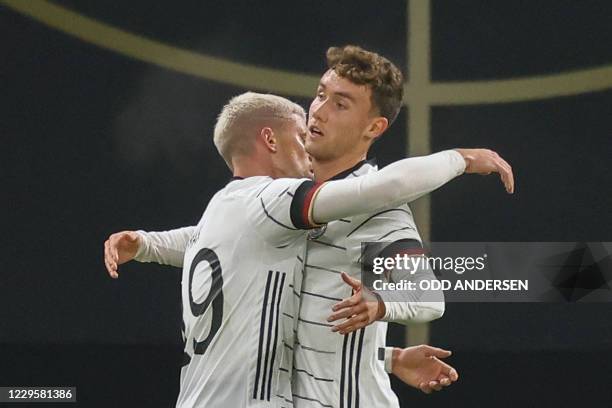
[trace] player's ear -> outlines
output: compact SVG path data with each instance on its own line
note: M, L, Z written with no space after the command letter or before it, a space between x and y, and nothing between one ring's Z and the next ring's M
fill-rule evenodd
M389 123L387 118L381 116L377 116L372 119L369 124L367 128L364 136L372 141L380 136L388 127Z
M278 146L278 141L276 136L273 130L269 127L263 127L260 132L260 137L266 147L269 151L274 153L277 152Z

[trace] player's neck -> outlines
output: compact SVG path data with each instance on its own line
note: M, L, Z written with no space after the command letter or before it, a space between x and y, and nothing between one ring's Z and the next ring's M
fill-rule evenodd
M312 164L314 173L315 181L319 182L323 182L328 180L348 169L353 167L360 162L366 159L367 152L360 155L355 155L345 156L329 161L320 161L313 158Z
M244 158L238 161L233 161L233 176L236 177L245 178L257 176L274 176L274 170L270 163L256 160L244 159Z

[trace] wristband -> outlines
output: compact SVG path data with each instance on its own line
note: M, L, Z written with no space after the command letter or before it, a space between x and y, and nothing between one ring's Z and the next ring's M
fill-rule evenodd
M385 372L390 373L392 373L392 365L393 347L380 347L378 350L378 360L383 361L384 361L384 366Z

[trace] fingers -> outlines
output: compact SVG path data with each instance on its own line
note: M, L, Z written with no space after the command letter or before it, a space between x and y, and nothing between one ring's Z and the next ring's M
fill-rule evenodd
M343 323L335 326L330 329L334 332L337 332L342 335L347 334L360 329L367 326L368 320L367 314L366 313L354 316Z
M441 375L443 376L439 378L439 379L442 384L442 379L446 378L449 380L449 384L458 380L459 376L457 371L451 366L441 361L434 357L433 357L440 366L441 370Z
M432 391L428 384L423 382L419 384L419 388L423 393L427 394L431 394Z
M354 315L358 314L362 312L364 308L362 308L358 306L353 306L355 307L350 307L344 308L336 312L329 316L327 320L328 322L332 322L343 318L349 318Z
M334 322L340 319L347 319L346 321L340 324L333 327L331 331L337 331L345 329L357 323L361 323L363 321L367 323L368 319L367 306L363 304L361 304L354 307L344 309L339 312L333 314L327 318L327 322Z
M448 350L446 350L428 345L421 345L422 350L428 358L429 357L446 358L452 354L452 352Z
M138 233L131 231L130 232L126 232L125 237L128 241L133 242L139 241L138 240L139 238Z
M110 277L115 279L118 278L116 258L113 256L111 248L110 241L106 240L104 246L104 262L108 273L109 273Z
M443 377L439 381L435 381L423 382L419 384L419 389L426 394L430 394L434 391L438 391L442 390L442 387L447 387L452 384L451 380L447 377Z
M514 191L514 177L513 173L512 168L509 163L506 162L503 158L499 158L499 159L506 170L507 171L507 175L509 182L509 190L508 192L512 194Z
M442 385L439 382L435 381L430 381L428 384L431 389L436 391L440 391L442 389Z
M511 194L514 192L514 178L512 170L510 164L501 157L499 155L497 152L485 149L489 156L497 171L500 175L505 187L507 192Z
M337 311L346 308L352 307L360 303L361 301L361 292L359 292L354 295L332 306L332 311Z
M448 377L442 377L439 382L442 386L446 387L452 384L451 380Z
M354 291L356 291L360 290L362 285L360 281L351 277L346 273L345 272L341 272L341 277L343 281L352 287Z
M514 181L512 171L509 165L504 160L500 158L496 158L493 162L496 168L496 170L500 175L503 182L508 193L513 193L514 189Z
M439 391L442 389L442 385L439 382L435 381L430 381L426 383L424 382L419 384L419 389L426 394L431 394L433 390L434 391Z
M123 237L119 236L111 236L110 243L111 254L113 258L113 260L117 263L119 260L118 246L118 242Z

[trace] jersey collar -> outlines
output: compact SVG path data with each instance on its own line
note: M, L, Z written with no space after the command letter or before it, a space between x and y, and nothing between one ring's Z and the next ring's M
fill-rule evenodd
M368 164L372 166L376 166L377 164L376 158L366 160L362 160L352 167L339 173L333 177L328 180L338 180L346 178L348 176L352 173L356 171L366 164Z

